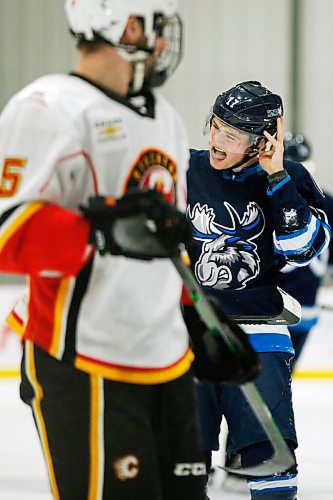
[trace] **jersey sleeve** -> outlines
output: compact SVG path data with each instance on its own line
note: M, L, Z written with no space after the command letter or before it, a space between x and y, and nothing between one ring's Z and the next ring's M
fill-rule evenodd
M22 274L38 274L53 277L61 275L76 275L89 257L92 249L88 244L90 228L90 222L79 215L56 205L38 202L32 202L18 206L2 214L0 226L0 270L4 272Z
M29 274L33 273L60 274L72 275L77 273L91 250L88 244L90 227L90 223L76 212L62 206L64 189L56 168L63 156L78 148L78 140L75 134L60 112L52 107L43 96L34 93L13 98L0 116L0 124L0 271L5 272ZM51 185L53 189L44 189Z
M333 196L329 193L325 191L324 194L325 195L324 202L324 207L326 214L328 218L329 225L333 228ZM333 274L333 238L331 238L329 245L329 255L328 262L329 270L331 277Z
M293 266L305 266L315 257L322 253L328 246L331 236L331 230L324 208L324 196L312 177L309 173L301 164L297 164L297 168L291 170L286 177L273 187L268 188L267 193L271 203L274 226L273 236L275 252L279 255L283 255L288 263Z

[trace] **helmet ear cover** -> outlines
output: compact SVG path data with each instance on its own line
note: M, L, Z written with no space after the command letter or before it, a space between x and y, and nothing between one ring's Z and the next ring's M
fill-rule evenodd
M257 154L261 150L260 145L262 142L264 147L268 142L269 142L267 138L263 135L259 136L258 135L256 139L250 148L248 149L252 150L250 151Z

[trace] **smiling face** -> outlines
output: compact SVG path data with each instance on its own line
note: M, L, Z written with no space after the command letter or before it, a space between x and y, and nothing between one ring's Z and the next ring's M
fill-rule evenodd
M248 149L250 145L250 139L249 135L229 126L215 117L213 117L211 122L209 147L210 151L210 162L212 167L218 170L222 170L230 168L242 162L242 160L246 161L250 156L244 154L249 152Z

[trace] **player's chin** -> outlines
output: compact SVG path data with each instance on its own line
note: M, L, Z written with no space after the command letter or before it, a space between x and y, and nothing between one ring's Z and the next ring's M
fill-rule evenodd
M213 168L218 170L222 170L228 168L229 168L229 163L227 157L222 159L214 157L214 155L211 150L210 153L210 163Z

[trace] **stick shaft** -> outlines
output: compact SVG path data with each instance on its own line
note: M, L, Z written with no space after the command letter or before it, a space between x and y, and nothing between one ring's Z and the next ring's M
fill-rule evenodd
M282 471L286 470L294 464L294 459L267 405L261 396L254 382L250 382L239 386L252 411L265 432L273 447L274 453L271 459L262 464L248 469L236 470L233 472L243 475L250 474L258 476ZM196 280L191 270L184 261L180 255L172 259L175 266L183 281L184 285L192 299L195 307L200 317L211 332L217 331L231 347L236 345L236 348L242 347L238 339L232 330L232 323L223 323L217 315ZM222 317L226 316L223 312Z

